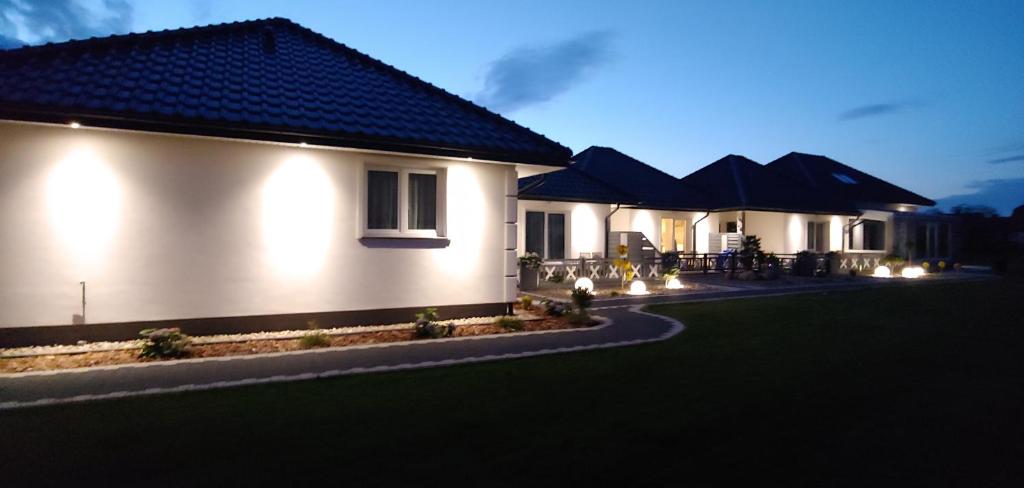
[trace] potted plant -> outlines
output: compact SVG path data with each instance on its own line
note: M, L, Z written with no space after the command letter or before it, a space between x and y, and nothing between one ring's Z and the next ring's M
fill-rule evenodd
M528 252L518 258L520 271L520 289L525 291L536 290L539 285L539 270L542 260L538 254L533 252Z

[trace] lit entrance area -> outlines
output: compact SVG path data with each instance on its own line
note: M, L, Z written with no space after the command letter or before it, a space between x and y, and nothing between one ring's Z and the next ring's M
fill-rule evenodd
M681 252L685 251L686 241L686 231L688 227L688 221L684 219L668 218L662 218L660 232L660 252Z

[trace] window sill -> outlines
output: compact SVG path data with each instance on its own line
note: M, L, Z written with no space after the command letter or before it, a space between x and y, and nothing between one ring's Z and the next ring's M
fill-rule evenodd
M450 241L447 237L411 236L364 236L358 240L363 246L371 248L443 248L450 246Z

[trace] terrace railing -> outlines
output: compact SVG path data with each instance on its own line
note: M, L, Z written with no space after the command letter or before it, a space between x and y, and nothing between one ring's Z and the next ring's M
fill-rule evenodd
M665 271L677 266L682 273L708 273L739 272L747 269L738 253L678 253L675 260L670 253L657 258L632 259L629 263L629 268L635 276L644 279L659 279ZM621 280L623 270L616 266L615 259L582 257L577 259L543 261L539 270L539 278L543 281L564 281L572 283L577 279L585 277L595 281L614 280ZM860 271L873 270L880 262L883 256L879 254L813 254L815 273L824 273L845 272L852 268ZM791 272L799 257L795 254L774 255L779 261L780 271ZM757 271L765 270L770 265L765 261L754 259L751 264L752 268Z

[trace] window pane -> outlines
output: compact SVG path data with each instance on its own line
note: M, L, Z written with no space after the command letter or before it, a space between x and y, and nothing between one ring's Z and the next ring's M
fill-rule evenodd
M369 171L367 181L367 229L398 229L398 173L385 171Z
M885 223L880 221L866 221L862 224L864 233L863 244L863 249L868 250L884 250L885 240Z
M427 174L409 173L409 206L408 213L409 229L427 229L432 230L436 229L436 205L437 201L436 186L436 174Z
M565 259L565 214L548 214L548 246L550 259Z
M544 213L540 212L526 212L525 243L525 251L535 253L544 258Z
M815 224L812 222L808 222L807 227L807 243L805 249L810 250L816 250L815 241Z

